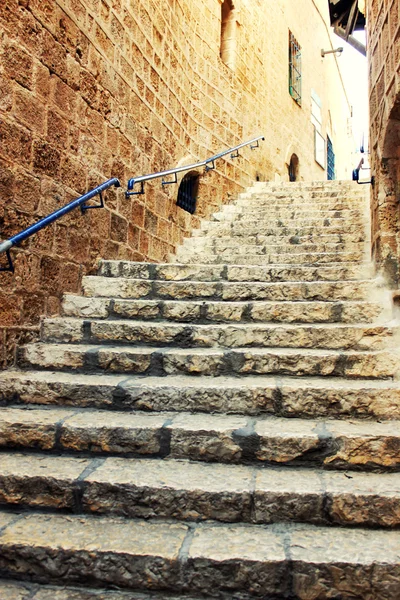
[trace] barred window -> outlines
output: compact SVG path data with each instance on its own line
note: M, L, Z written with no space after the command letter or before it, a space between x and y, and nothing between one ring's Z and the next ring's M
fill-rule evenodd
M291 32L289 30L289 92L293 99L301 106L301 48L297 41Z
M193 215L196 209L196 204L198 191L199 179L199 175L195 172L188 172L183 178L178 189L177 206L190 213Z

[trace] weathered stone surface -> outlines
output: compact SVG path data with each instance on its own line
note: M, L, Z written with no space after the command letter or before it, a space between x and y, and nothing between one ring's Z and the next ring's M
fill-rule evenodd
M2 455L0 470L0 503L14 505L12 504L35 506L39 507L73 509L75 505L75 487L74 483L90 464L92 460L82 459L71 459L64 457L31 456L17 454L13 455Z
M257 265L278 264L287 264L310 265L315 264L320 265L334 263L347 263L362 262L363 256L358 252L328 253L321 254L315 253L293 254L280 254L272 253L267 255L249 254L238 254L233 256L228 252L220 254L203 254L202 261L206 264L220 264L225 262L231 264ZM179 261L188 263L196 261L197 251L182 251L176 255Z
M58 318L54 319L47 319L42 322L42 339L49 341L69 342L72 343L83 341L83 323L80 319L64 318L63 319Z
M110 302L108 299L96 298L89 298L81 296L65 295L64 297L62 306L64 315L68 317L83 317L106 318L109 314Z
M86 510L103 513L109 511L132 517L171 517L188 520L214 519L224 521L249 521L251 512L251 482L253 474L251 469L238 466L197 464L184 461L128 461L121 459L107 459L94 473L85 478L85 485L83 495L83 504Z
M227 264L212 266L197 264L190 265L182 264L170 264L152 265L148 263L138 263L119 261L102 261L99 275L110 277L120 277L125 276L132 279L149 279L169 281L191 281L215 282L227 280L232 281L256 281L260 282L275 281L318 281L330 280L335 281L344 280L365 279L374 276L374 269L372 263L365 262L361 265L346 265L334 264L330 266L297 266L288 264L284 266L279 265L259 266L233 265ZM254 241L258 243L269 238L258 233L254 234ZM234 240L236 244L240 244L240 237L231 235L227 238ZM297 233L297 229L287 233L288 239ZM331 234L339 239L334 241L340 241L341 236L337 234ZM351 232L352 241L357 232ZM324 236L317 235L319 239ZM309 230L314 233L314 229Z
M57 429L59 424L68 416L70 416L70 411L61 409L49 411L44 410L38 411L34 411L15 408L16 409L2 407L0 414L0 444L1 448L24 447L38 448L45 450L54 448L56 444Z
M59 443L68 450L81 451L89 450L93 452L155 454L160 453L161 441L161 430L164 424L170 419L167 413L156 415L149 415L118 413L108 413L96 411L86 411L70 417L61 425Z
M96 276L83 277L82 285L85 296L91 297L94 296L124 298L128 297L137 298L147 297L152 291L152 283L138 279L116 278L116 279L100 277Z
M329 516L333 523L372 526L398 527L400 521L400 504L399 500L400 488L400 476L397 472L393 474L381 473L351 473L323 472L322 477L327 498L327 508Z
M397 420L384 423L371 423L366 431L361 424L356 422L338 421L327 424L327 431L335 437L336 452L328 457L325 461L326 464L340 466L344 464L355 466L374 466L395 468L400 466L400 440L398 436L400 429L400 424Z
M0 597L4 600L30 600L35 596L31 596L37 588L31 588L30 586L16 583L9 582L5 582L0 581Z
M228 413L237 412L253 415L265 412L285 416L298 416L311 417L322 416L342 418L352 417L400 420L400 383L387 380L345 380L334 378L313 378L309 381L298 378L278 378L259 375L255 377L248 376L244 379L222 376L216 378L170 375L167 379L149 376L140 380L125 375L101 374L72 374L60 372L56 373L44 371L26 372L7 371L0 378L0 399L4 402L20 402L26 404L37 404L110 407L131 408L136 407L142 410L164 410L177 411L181 410Z
M14 575L22 570L21 560L24 555L24 573L47 578L54 581L111 583L123 587L164 589L176 585L179 580L178 567L178 554L187 533L187 526L178 524L156 524L118 519L103 519L42 515L28 515L7 527L0 538L1 557L0 564L2 570ZM110 557L117 561L117 568L111 568ZM68 562L68 570L64 568Z
M394 351L350 352L343 352L331 350L322 350L287 348L206 348L160 348L146 347L103 345L34 344L26 346L21 353L20 365L41 368L64 369L72 368L121 373L150 373L165 374L208 375L217 376L230 373L245 374L281 374L290 375L345 376L353 378L386 378L396 376L399 371L399 358ZM212 336L199 338L201 345L211 345ZM211 329L203 329L204 333L209 334Z
M246 428L248 422L244 417L228 417L213 415L213 416L182 414L174 418L172 424L167 427L171 432L170 448L171 456L175 458L190 458L194 460L200 460L224 462L239 462L242 456L242 449L239 443L233 439L233 431Z
M298 324L252 323L222 324L216 323L211 325L161 322L149 323L145 321L115 320L93 320L86 321L86 341L97 343L104 342L108 343L113 342L168 345L207 347L216 345L229 348L253 346L257 347L314 348L365 350L379 350L396 344L399 334L398 326L327 323L306 325ZM46 341L76 342L83 339L83 326L79 319L60 318L44 321L42 339ZM80 333L73 336L69 333L79 329Z
M0 597L4 600L164 600L166 594L154 592L143 592L103 590L95 589L72 587L59 587L35 584L26 582L22 583L0 580ZM168 596L169 600L202 600L193 596L183 595L178 596Z
M316 453L321 444L317 430L317 425L314 421L309 421L293 419L284 421L282 420L267 419L257 421L254 428L255 433L258 437L259 446L256 452L256 456L259 460L280 463L290 462L312 452Z
M195 299L250 300L288 301L305 300L332 301L349 300L368 300L376 293L377 285L373 280L347 281L298 281L297 275L293 274L294 281L281 281L290 265L285 265L280 268L281 275L275 274L273 282L223 281L219 282L185 281L157 281L151 282L118 278L87 277L83 284L85 295L91 297L128 298L153 298L183 300ZM107 281L107 286L103 286L103 280Z
M200 592L212 593L214 589L223 589L232 593L236 591L250 591L258 596L265 596L277 594L284 594L288 589L288 573L283 542L283 537L270 530L258 529L251 527L242 527L234 529L226 526L218 527L211 525L203 525L196 528L189 550L186 571L186 576L194 588Z
M285 415L290 416L302 415L308 417L316 416L341 417L350 417L355 416L367 418L389 419L400 419L400 393L396 391L398 383L394 382L358 380L351 381L340 379L321 379L314 378L310 380L295 378L283 378L280 389L282 408Z
M293 531L290 543L290 554L293 561L293 592L302 600L314 599L336 595L346 598L356 597L374 600L395 600L398 595L399 561L399 541L397 532L392 532L314 528L308 529L298 525L298 529Z

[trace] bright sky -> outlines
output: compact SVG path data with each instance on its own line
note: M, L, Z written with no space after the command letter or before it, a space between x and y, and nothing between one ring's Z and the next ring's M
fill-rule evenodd
M333 36L337 42L337 47L344 47L343 53L338 58L338 63L340 67L347 91L350 103L353 107L353 126L355 138L358 146L359 146L364 133L366 150L368 145L369 114L368 99L368 67L367 58L360 53L338 36ZM354 32L354 36L360 41L365 43L365 32Z

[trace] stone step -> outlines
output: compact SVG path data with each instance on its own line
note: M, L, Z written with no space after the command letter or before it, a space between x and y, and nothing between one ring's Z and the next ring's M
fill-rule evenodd
M164 592L138 592L107 589L96 589L87 587L67 586L58 587L60 586L44 585L25 581L23 582L4 579L0 581L0 597L3 600L213 600L210 596L194 597L193 595L179 594L178 596L174 594L166 596ZM225 595L222 598L229 600Z
M152 375L168 375L173 374L217 376L230 374L241 375L263 375L268 374L302 376L346 377L351 378L391 378L399 376L399 355L394 350L376 351L356 351L302 349L284 348L280 349L254 348L237 348L233 349L207 348L137 347L130 345L115 346L109 345L65 344L50 344L38 343L25 345L19 351L19 365L24 368L32 368L58 370L74 369L87 372L104 371L111 373L128 373Z
M242 599L274 597L312 597L371 598L378 600L397 600L400 571L399 553L400 535L398 531L356 529L299 524L257 525L206 523L186 523L167 520L149 521L116 517L3 512L0 516L0 570L4 576L67 584L89 584L124 588L219 595L220 591Z
M328 219L317 227L313 224L306 222L279 221L274 224L264 222L261 228L259 221L254 220L247 223L231 221L206 221L202 223L200 231L206 234L223 235L229 235L238 237L254 235L277 236L275 237L299 235L303 236L308 235L315 236L319 234L324 235L329 235L340 234L343 240L351 241L364 240L369 240L369 234L364 225L353 224L336 220L335 222Z
M295 214L293 210L287 209L279 212L266 210L263 212L257 211L249 212L238 209L235 213L233 205L231 209L226 207L220 212L212 214L209 219L210 222L226 222L250 226L257 222L259 227L259 231L262 232L263 226L274 227L302 227L306 226L324 230L325 227L349 225L363 230L366 226L366 220L363 214L358 211L346 211L353 214L346 215L344 212L335 211L319 212L315 213L314 211Z
M304 194L293 197L287 195L277 194L265 196L258 194L251 194L244 197L241 195L236 199L232 205L243 210L255 210L259 209L264 210L270 209L274 211L283 209L304 210L311 212L327 211L354 210L358 210L361 214L366 208L366 204L363 196L354 197L350 198L343 195L337 195L333 197L328 197L324 196L314 197L311 195Z
M330 280L334 281L364 279L372 278L374 274L374 266L367 262L360 265L340 265L315 267L284 265L272 265L264 267L225 264L217 265L203 265L199 264L189 265L176 263L170 264L139 263L126 261L102 261L100 265L99 276L108 277L119 277L148 280L173 281L201 281L206 282L229 281L233 282L254 281L260 282L277 281L319 281Z
M169 374L168 378L157 376L140 377L105 373L89 374L42 371L9 371L0 374L0 401L3 406L17 403L21 405L90 407L113 410L167 411L174 412L183 411L213 413L240 414L252 416L271 414L282 417L325 418L349 418L387 420L396 419L400 421L400 385L398 381L370 379L349 379L326 377L277 377L261 375L244 377L228 376L213 377L176 375ZM337 373L346 374L338 359Z
M237 348L283 348L334 349L359 351L372 350L381 350L390 347L397 348L400 331L396 321L393 325L332 323L315 324L265 323L204 324L157 321L152 322L120 319L113 320L93 319L89 318L83 319L68 317L47 318L42 321L41 334L41 341L74 343L79 342L95 344L120 344L172 345L184 348Z
M222 255L226 252L233 254L243 254L247 253L252 254L289 254L320 253L324 254L329 253L339 253L348 252L362 256L366 254L365 250L364 243L325 243L313 244L307 243L303 244L297 243L290 244L254 243L250 243L247 239L246 243L238 245L237 240L229 238L223 239L219 238L192 238L186 239L180 247L181 252L193 250L200 251L206 253L217 253Z
M256 220L258 217L261 223L266 220L270 223L280 219L301 220L308 220L342 219L354 223L361 223L365 222L366 206L363 205L356 209L330 209L324 206L319 207L314 205L307 207L304 204L296 207L292 206L273 205L249 204L245 206L238 205L236 203L223 206L221 210L211 215L210 220L218 220L225 219L239 221Z
M342 300L373 300L379 292L380 280L339 281L312 281L308 282L298 281L291 282L283 281L265 282L243 281L236 282L218 281L213 282L191 281L151 281L126 277L105 278L100 276L85 276L82 282L83 292L86 297L98 297L136 299L198 299L235 301L242 300L289 301L304 300L329 301L336 302ZM252 273L268 273L268 267L255 267ZM282 265L281 276L285 277L287 269L291 270L292 266ZM239 279L242 269L232 266L232 274L236 271L236 275ZM319 268L313 267L307 272L311 275L319 272Z
M320 265L340 263L361 263L364 259L364 252L311 253L273 254L233 254L228 250L224 251L208 252L202 251L202 262L205 264L219 264L224 263L233 264L256 265L283 264L316 266ZM195 263L198 259L198 251L195 249L183 248L181 246L173 257L174 262L191 263Z
M350 478L346 473L304 468L264 468L238 465L204 464L180 460L109 458L76 458L68 456L57 457L41 454L3 453L0 468L0 501L3 505L67 510L76 513L121 515L130 518L159 518L193 521L212 520L229 523L237 522L259 524L281 522L301 522L325 525L384 527L396 527L400 525L400 473L352 473Z
M364 420L322 420L278 417L269 415L257 416L191 413L187 412L154 412L150 413L69 408L23 408L12 406L2 408L0 416L0 448L23 450L30 449L55 452L76 452L93 455L140 456L224 463L233 463L311 466L340 469L377 469L398 470L400 466L400 421L375 422ZM2 499L0 490L0 503L10 501ZM3 453L1 465L5 464Z
M249 233L244 241L243 235L236 235L231 227L225 228L221 226L212 228L211 226L207 228L193 230L190 238L185 238L185 242L191 240L198 244L212 243L216 241L229 244L233 246L245 242L252 245L288 245L292 246L306 244L337 244L360 245L365 244L366 235L361 232L357 234L349 233L348 235L337 233L326 233L322 235L315 231L297 231L295 228L290 230L279 228L275 230L268 229L265 233Z
M340 302L270 302L256 301L252 302L240 301L234 302L222 301L148 300L134 300L102 298L90 298L66 294L63 299L62 309L64 316L71 317L106 319L118 319L163 320L194 323L227 322L248 322L325 323L357 323L388 322L392 317L392 308L389 303L359 302L346 301Z

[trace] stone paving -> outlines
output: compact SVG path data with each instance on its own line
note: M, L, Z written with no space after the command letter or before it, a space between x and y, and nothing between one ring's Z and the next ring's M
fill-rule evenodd
M257 183L195 232L168 265L102 261L98 275L84 278L82 296L65 295L62 317L43 320L40 342L19 348L18 368L0 374L0 449L0 596L1 600L196 600L216 598L223 600L318 600L324 598L398 600L400 587L400 440L399 328L388 291L368 260L368 228L365 191L344 181L325 185L295 184L284 186Z

